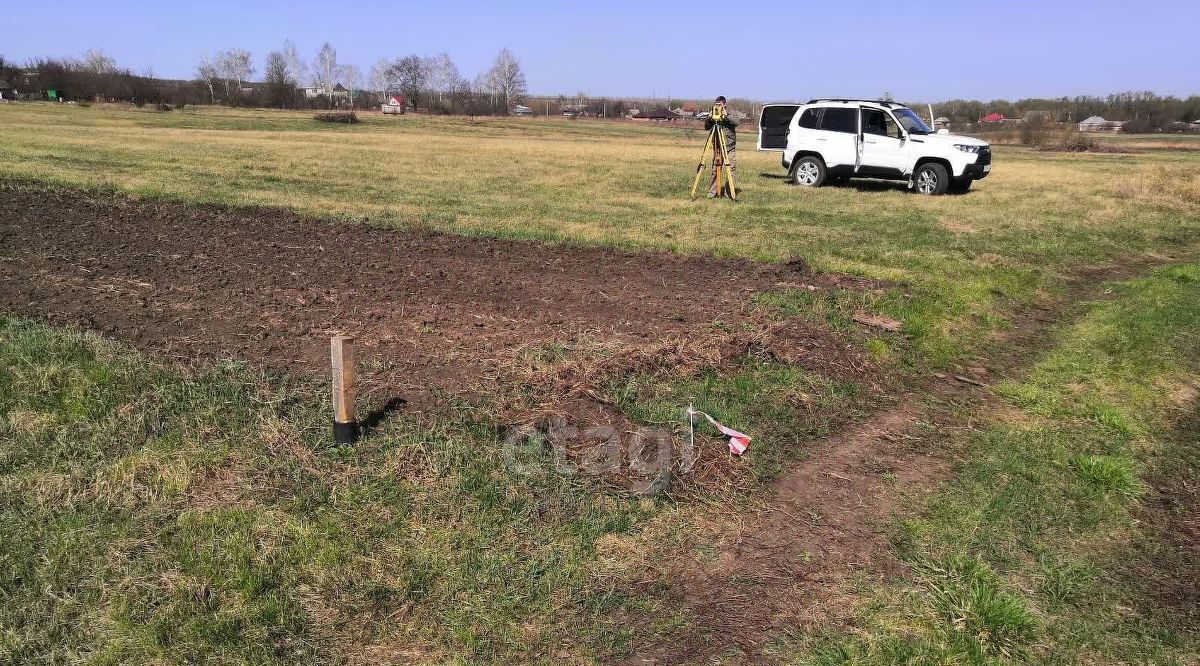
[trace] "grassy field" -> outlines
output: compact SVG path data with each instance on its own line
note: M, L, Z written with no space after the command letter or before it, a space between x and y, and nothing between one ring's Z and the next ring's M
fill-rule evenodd
M1115 285L1113 299L1096 304L1079 321L1062 327L1055 346L1037 362L1026 378L998 386L1006 410L988 415L965 435L947 437L947 443L967 453L952 482L896 527L895 546L917 575L900 587L861 590L867 599L863 632L810 646L801 661L822 664L875 663L986 663L1000 661L1052 663L1193 663L1200 651L1196 624L1200 619L1192 591L1199 582L1197 552L1163 531L1178 529L1178 514L1149 515L1139 505L1161 503L1163 486L1193 486L1199 481L1196 376L1200 368L1200 264L1156 270L1147 277Z
M1155 499L1197 485L1196 378L1200 362L1200 151L1155 145L1130 154L1054 154L1000 146L994 174L966 195L924 199L882 182L809 191L785 186L776 153L756 153L752 129L740 133L739 204L686 197L702 138L693 130L608 122L367 116L358 126L326 125L300 113L219 109L173 112L15 104L0 106L0 176L189 201L278 206L354 222L782 261L800 255L818 269L849 272L896 283L880 292L761 295L761 307L842 329L863 304L904 321L905 334L865 342L893 373L912 378L990 355L1016 355L1030 370L996 387L993 405L956 404L963 427L940 433L935 444L956 462L952 475L931 495L912 495L894 518L892 548L911 574L847 583L851 622L776 641L770 660L800 663L1194 663L1198 655L1197 612L1171 581L1195 582L1195 555L1177 547L1180 527ZM632 654L639 642L682 636L693 619L662 601L660 580L630 592L646 561L664 553L703 558L709 536L736 525L765 501L761 486L677 501L624 496L548 471L517 474L506 463L502 426L455 407L437 422L393 418L358 447L326 448L326 411L305 379L268 376L234 361L188 369L164 365L100 337L0 317L0 662L231 663L610 661ZM648 401L629 401L637 376L612 386L613 400L642 421L662 419L685 394L716 411L778 428L801 429L797 395L848 408L855 390L778 364L748 365L732 377L700 376L681 386L656 387ZM1015 321L1037 305L1063 313L1045 350L1006 348ZM1141 276L1099 286L1111 262L1134 268ZM1062 303L1083 292L1095 303Z
M322 125L303 113L214 109L166 113L36 105L0 106L0 173L74 185L109 187L142 195L224 203L284 206L308 213L471 233L667 249L779 261L798 254L820 269L846 271L910 284L928 298L879 304L906 321L929 360L947 361L976 329L993 329L1007 302L1029 302L1043 289L1054 289L1062 272L1117 256L1189 251L1198 228L1195 212L1200 200L1200 152L1156 151L1136 155L1057 155L1006 148L998 149L996 172L966 197L912 198L888 183L800 192L783 184L777 154L755 152L753 130L743 131L739 167L742 201L736 205L691 201L686 196L702 140L693 130L608 122L367 116L360 126Z

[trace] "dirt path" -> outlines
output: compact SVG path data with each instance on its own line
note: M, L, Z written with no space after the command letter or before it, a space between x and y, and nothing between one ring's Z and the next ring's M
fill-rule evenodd
M811 455L775 484L774 494L761 512L741 519L716 545L720 555L708 562L686 559L665 563L646 578L674 582L667 604L694 619L684 635L641 647L625 664L711 663L723 657L735 660L728 663L777 663L769 648L771 639L847 620L855 610L838 596L852 578L878 579L904 573L904 566L891 552L887 530L903 496L929 492L949 471L952 461L940 445L953 431L967 429L1005 405L988 390L999 379L1019 377L1051 343L1052 326L1071 321L1084 303L1099 296L1105 282L1131 277L1144 266L1142 262L1089 269L1071 282L1069 296L1054 306L1034 307L1015 319L1013 329L998 343L989 358L978 358L955 374L935 374L916 383L870 418L811 446Z
M61 190L38 185L0 181L0 313L36 317L95 330L179 360L234 358L261 361L286 372L328 372L328 336L341 333L357 336L364 384L377 403L399 397L418 410L448 395L486 392L525 355L548 348L593 345L634 357L671 349L709 357L737 339L712 337L721 330L762 330L767 323L750 309L753 294L767 289L856 286L854 279L829 275L812 276L784 265L391 230L308 219L280 210L198 206ZM819 329L798 325L777 332L782 354L803 365L833 370L854 362L845 342Z

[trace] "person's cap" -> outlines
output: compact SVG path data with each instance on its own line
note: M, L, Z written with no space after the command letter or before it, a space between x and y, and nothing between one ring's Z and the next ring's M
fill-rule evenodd
M722 95L723 96L718 96L715 100L715 102L722 103L726 102L726 98Z

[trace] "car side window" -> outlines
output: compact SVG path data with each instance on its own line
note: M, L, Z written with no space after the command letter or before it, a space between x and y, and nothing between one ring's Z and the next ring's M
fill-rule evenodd
M864 108L861 110L862 116L862 129L864 134L869 134L881 136L886 136L885 115L882 111L875 109Z
M849 133L853 134L857 133L857 110L853 108L839 107L828 107L823 109L823 112L820 124L820 129L830 131Z
M819 120L822 109L816 108L809 108L803 112L798 122L799 127L807 129L816 129L819 124Z
M901 139L902 137L900 128L894 118L890 114L884 113L885 135L897 139Z

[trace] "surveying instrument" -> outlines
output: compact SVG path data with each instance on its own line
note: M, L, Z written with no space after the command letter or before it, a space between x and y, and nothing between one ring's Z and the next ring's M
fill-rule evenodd
M710 117L713 123L700 157L690 197L695 198L705 165L711 154L711 159L716 188L716 196L722 196L727 190L731 199L736 201L736 189L733 170L731 168L728 151L724 134L721 130L721 124L726 118L727 112L724 104L718 103L712 106Z

